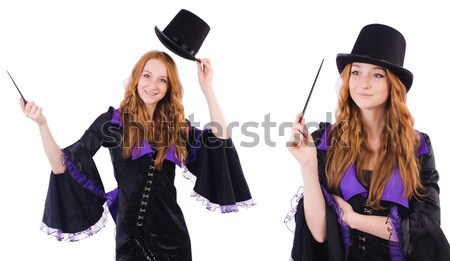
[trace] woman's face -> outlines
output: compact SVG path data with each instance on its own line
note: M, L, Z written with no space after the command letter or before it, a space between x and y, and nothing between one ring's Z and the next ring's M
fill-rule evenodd
M386 70L383 68L376 65L366 63L354 62L351 68L351 72L349 82L350 96L360 109L386 108L384 106L389 96L390 84L388 80Z
M137 86L139 96L146 105L149 108L153 110L161 99L163 99L167 91L169 85L166 67L160 60L156 59L151 59L146 62L138 83L138 88Z

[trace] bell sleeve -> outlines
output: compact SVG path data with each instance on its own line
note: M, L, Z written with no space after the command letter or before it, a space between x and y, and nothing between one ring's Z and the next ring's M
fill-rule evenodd
M421 167L420 172L421 182L425 189L421 192L424 196L417 199L414 198L410 200L410 205L406 217L402 217L401 224L401 236L405 257L411 257L407 260L448 260L450 253L450 247L449 243L440 227L440 213L439 190L438 182L439 178L438 172L435 168L435 161L430 139L426 134L422 133L422 145L419 151L420 156L419 157Z
M110 123L113 111L112 106L107 112L99 116L79 140L69 147L62 149L66 169L64 174L57 174L51 173L50 178L41 227L42 231L54 236L59 240L76 241L92 235L101 229L106 223L108 210L104 207L107 197L101 179L94 161L93 157L101 146L111 147L117 145L119 141L117 133L114 132Z
M339 207L332 197L328 190L326 190L326 177L325 173L326 149L329 144L326 139L328 131L332 128L330 123L320 123L319 129L313 132L312 134L317 150L318 170L319 178L325 202L326 218L326 226L327 240L322 243L316 241L313 236L306 223L304 207L303 188L301 186L291 201L291 208L284 221L287 227L293 232L294 236L293 244L291 252L291 260L296 261L334 260L336 261L344 260L346 246L349 244L349 228L336 213L340 213Z
M237 152L231 138L227 139L221 139L215 136L210 129L200 130L190 126L189 137L189 141L187 146L189 155L186 161L185 177L195 182L191 196L202 202L209 210L219 209L223 213L233 212L238 211L238 206L243 207L250 207L255 205L245 178L243 172Z

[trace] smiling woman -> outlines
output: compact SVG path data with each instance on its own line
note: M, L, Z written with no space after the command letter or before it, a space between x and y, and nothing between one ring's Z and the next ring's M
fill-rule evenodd
M435 167L434 155L429 136L414 129L414 121L406 105L406 96L412 85L413 75L403 65L406 47L406 41L402 34L394 28L380 24L370 24L363 27L350 54L338 54L336 60L342 83L340 90L335 124L322 123L320 129L310 134L305 126L305 122L298 123L300 113L293 124L291 142L300 137L301 143L288 149L300 164L304 187L296 197L298 204L286 220L296 220L295 235L291 256L294 261L319 260L390 260L394 261L409 260L447 260L450 253L450 246L440 226L439 175Z
M146 63L137 87L139 96L145 104L149 114L153 118L153 113L159 101L163 99L167 91L168 85L168 81L167 76L166 67L163 63L156 59L151 58Z
M194 196L207 205L210 210L219 208L222 213L235 212L238 206L247 207L254 205L235 149L231 139L219 139L210 129L200 130L193 127L184 119L184 109L181 102L182 90L175 63L168 54L158 51L150 51L142 56L134 67L120 109L111 108L96 119L81 138L71 146L60 150L53 138L41 109L33 102L21 103L24 114L38 124L45 150L53 171L51 175L41 230L62 240L75 241L88 237L97 232L104 226L108 209L116 223L116 261L141 260L161 261L192 260L190 238L182 211L177 202L174 182L176 165L184 168L186 177L195 180ZM107 194L93 158L101 146L109 149L118 187ZM212 89L210 62L198 67L199 79L203 89ZM215 99L209 102L210 106L218 106ZM224 118L212 114L210 118ZM206 98L213 99L210 93Z
M364 63L353 62L352 64L349 82L350 88L350 95L359 108L361 108L361 112L364 113L365 109L372 110L380 106L384 106L389 96L390 87L388 78L387 77L387 73L385 69L375 65Z
M128 158L132 153L132 147L136 148L138 153L141 149L141 138L151 141L164 152L160 155L166 154L172 142L175 144L177 149L176 154L179 159L185 159L187 155L184 144L185 140L177 138L177 132L181 132L182 136L187 137L187 133L188 125L185 121L182 100L183 91L181 83L179 79L175 63L170 56L165 53L156 51L152 51L143 55L134 68L132 72L132 76L125 91L125 95L119 109L123 114L122 118L123 122L131 123L125 128L124 137L123 155ZM158 169L160 168L163 157L161 156L156 159ZM132 126L140 126L136 129Z

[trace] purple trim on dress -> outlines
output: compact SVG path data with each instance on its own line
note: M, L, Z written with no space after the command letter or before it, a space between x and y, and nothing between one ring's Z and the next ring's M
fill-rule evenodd
M102 198L106 198L105 193L103 188L95 184L92 180L88 179L86 175L83 173L81 173L77 166L72 162L66 154L62 151L63 156L65 165L69 171L70 174L72 178L84 188L88 190L93 192L96 195Z
M383 194L381 200L393 202L401 205L409 209L409 202L408 198L403 195L404 188L398 168L395 168L384 189ZM355 164L352 164L347 170L340 182L340 188L344 198L347 201L352 197L358 194L368 193L367 192L366 188L360 183L356 176L356 169Z
M153 150L151 147L148 143L149 142L144 141L140 149L139 153L137 153L138 148L135 146L132 147L132 160L134 160L147 154L150 156L153 154Z
M177 159L174 147L174 145L172 145L169 149L165 157L165 159L171 161L180 167L182 167L182 163Z
M65 233L60 229L52 228L48 226L44 223L42 221L41 225L40 230L48 235L55 236L58 241L64 240L65 241L73 242L81 240L93 235L102 229L105 225L107 221L108 209L107 211L106 204L105 203L103 213L99 220L93 225L85 230L80 232L72 233Z
M191 150L187 161L189 162L193 162L196 161L198 154L198 152L201 147L201 139L204 134L205 133L211 129L208 128L206 128L197 133L193 143L191 147ZM194 131L195 129L194 127L190 126L190 131Z
M331 142L328 136L329 133L332 127L331 123L325 130L321 138L321 140L319 146L317 148L320 150L329 150L327 149L331 146Z
M115 109L113 113L113 116L111 122L113 124L120 125L118 126L123 127L123 123L121 121L120 117L120 113L119 109Z
M356 168L355 164L352 164L347 170L343 177L342 178L340 183L340 187L344 200L347 201L352 197L358 194L366 193L367 191L365 187L359 182L356 176Z
M107 204L108 208L111 215L115 223L116 223L118 208L118 188L115 188L115 189L107 193L106 192Z
M208 210L214 211L219 208L220 208L222 214L223 213L238 212L238 207L244 207L248 208L253 206L257 204L256 203L253 199L245 200L247 201L236 202L235 204L229 205L221 205L214 203L211 202L206 198L194 191L192 191L191 196L192 197L196 197L196 201L200 201L203 205L205 205Z
M400 261L404 260L402 245L401 230L401 219L398 212L397 206L394 205L390 210L388 217L391 221L394 229L393 233L395 233L398 239L398 242L393 241L389 241L390 246L390 250L391 260L394 261Z
M137 148L133 145L132 152L132 160L135 160L145 155L147 155L151 157L154 151L148 143L149 142L144 141L139 153L137 153ZM174 146L173 144L169 149L165 156L165 159L172 162L181 167L181 163L176 157Z
M382 196L382 200L390 201L402 205L409 209L408 198L403 195L403 185L401 177L398 168L395 168L390 178L387 183ZM363 193L367 193L367 191L360 183L356 177L356 169L355 164L352 164L347 170L342 179L340 183L340 187L344 197L346 201L353 196L359 194ZM429 152L429 151L422 133L416 131L420 137L420 143L418 151L418 156ZM318 147L318 149L323 150L327 150L329 146L327 146L327 136L331 125L325 131L322 137L321 142Z
M429 151L425 140L422 134L423 133L421 133L417 131L418 135L419 133L420 139L420 143L418 151L418 156L422 155L423 154L429 153Z
M151 157L154 151L148 143L149 142L144 141L139 153L137 155L137 148L133 145L132 152L132 160L135 160L147 154L150 158ZM181 162L176 158L175 150L173 144L169 149L165 156L165 159L174 163L180 167L182 166Z
M390 201L401 205L405 207L405 208L409 208L409 201L407 197L405 197L403 193L404 191L403 183L401 178L400 173L397 167L395 167L392 175L388 181L384 189L381 200Z
M132 147L132 160L136 160L138 158L148 154L151 157L154 151L148 143L148 142L144 141L141 148L140 149L139 153L137 153L138 148L135 146ZM176 158L175 151L173 145L172 145L167 153L165 157L165 159L171 161L181 167L181 162ZM112 116L111 123L123 127L123 124L120 118L120 113L119 109L115 109Z

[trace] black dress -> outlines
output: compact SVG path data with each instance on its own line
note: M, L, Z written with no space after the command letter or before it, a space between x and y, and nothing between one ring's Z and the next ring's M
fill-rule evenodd
M366 204L367 190L357 179L355 166L353 164L346 172L340 184L340 196L350 204L355 212L366 215L385 216L392 224L399 238L399 242L389 241L352 229L341 220L339 207L327 189L325 169L326 152L330 142L328 134L332 131L331 125L327 123L320 123L320 129L312 133L317 149L319 178L326 203L326 226L327 240L323 244L315 241L306 223L303 204L303 191L301 187L292 201L292 209L284 221L294 233L294 240L291 255L292 260L296 261L331 260L339 261L346 260L370 260L374 261L383 260L448 260L450 256L450 246L440 226L439 186L438 185L439 175L435 168L434 156L430 140L426 134L418 132L421 141L418 153L420 164L420 177L424 188L422 192L425 196L418 201L415 197L409 199L402 196L403 186L398 170L394 171L384 190L381 203L387 209L382 211L376 211Z
M222 140L214 136L210 130L199 130L190 126L188 141L186 145L189 155L184 165L176 159L172 146L165 157L162 170L158 172L154 167L154 160L156 152L145 142L138 155L124 160L122 153L122 140L123 128L118 111L111 106L108 111L99 116L84 134L80 140L63 150L67 171L62 175L51 174L41 230L57 237L58 240L76 241L91 235L101 229L106 221L108 209L116 223L116 261L136 260L158 260L162 261L191 260L191 249L189 235L181 209L177 203L174 182L176 165L185 168L185 175L195 181L193 195L199 199L210 209L220 208L222 212L237 211L237 206L250 206L254 204L242 170L238 156L231 139ZM118 188L106 194L93 159L94 155L101 146L109 148Z
M349 233L350 239L350 246L348 250L348 261L360 261L393 260L392 255L396 254L391 252L391 248L400 247L397 243L392 243L389 241L355 229L350 229ZM348 202L356 213L363 215L385 216L387 221L390 214L389 210L396 207L394 204L388 201L382 201L381 204L384 209L380 210L372 209L368 203L367 205L367 195L363 193L355 195L348 199ZM372 172L367 170L366 170L364 174L366 184L369 184L363 187L367 190L370 185L370 183Z

